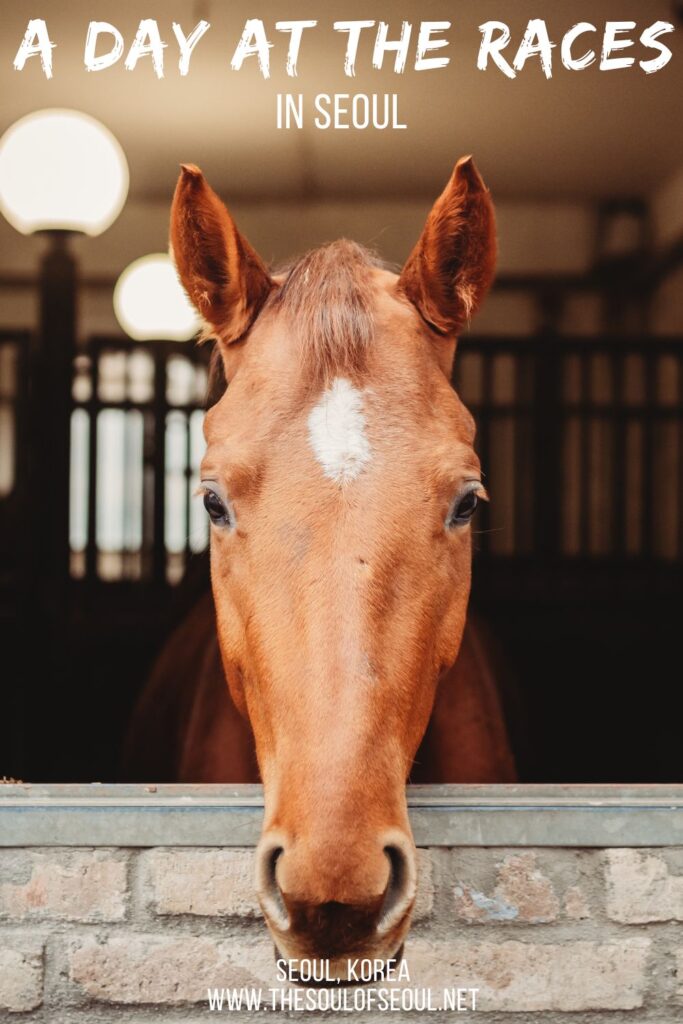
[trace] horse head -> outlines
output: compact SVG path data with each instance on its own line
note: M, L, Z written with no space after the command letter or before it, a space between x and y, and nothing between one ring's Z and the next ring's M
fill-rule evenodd
M257 889L265 917L280 953L291 959L327 958L336 977L343 978L350 955L391 960L400 949L408 929L416 890L416 857L406 807L405 784L430 715L439 677L457 659L470 588L471 520L478 501L486 497L473 444L474 422L450 384L457 337L481 302L494 274L495 230L491 197L470 157L460 161L429 215L422 234L400 275L393 274L356 243L341 240L313 251L273 277L196 167L183 166L172 206L171 243L181 281L218 345L229 387L206 417L201 489L211 522L211 570L220 648L230 695L252 726L265 797L265 819L257 856Z

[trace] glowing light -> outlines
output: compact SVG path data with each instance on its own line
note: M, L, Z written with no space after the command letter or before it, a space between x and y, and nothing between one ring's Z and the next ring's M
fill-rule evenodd
M125 332L135 340L189 340L199 329L199 317L187 297L179 281L175 267L169 256L165 254L150 254L134 261L121 274L114 290L114 308L118 321Z
M125 203L129 183L128 166L122 148L110 131L92 117L77 111L61 109L49 109L30 114L11 125L0 140L0 210L12 225L23 234L52 229L78 231L93 236L100 234L113 223Z

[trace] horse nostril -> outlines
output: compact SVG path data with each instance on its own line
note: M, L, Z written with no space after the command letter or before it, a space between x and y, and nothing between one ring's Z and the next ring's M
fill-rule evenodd
M406 841L398 840L385 846L384 851L390 861L390 875L381 910L377 930L379 934L385 934L401 921L410 910L414 901L416 889L416 875L415 856L412 846Z
M267 845L257 851L256 875L256 886L263 911L273 924L283 931L289 927L290 920L277 879L277 862L284 853L283 847L279 845Z

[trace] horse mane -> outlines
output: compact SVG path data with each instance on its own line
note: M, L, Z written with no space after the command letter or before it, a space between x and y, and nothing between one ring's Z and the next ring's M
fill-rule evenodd
M298 342L302 364L313 380L328 379L341 373L357 373L362 370L374 333L370 279L370 270L385 265L371 251L351 240L341 239L311 250L278 274L285 277L279 287L273 290L263 309L277 309L286 314ZM218 401L227 386L219 350L217 345L212 355L209 377L208 398L209 407Z

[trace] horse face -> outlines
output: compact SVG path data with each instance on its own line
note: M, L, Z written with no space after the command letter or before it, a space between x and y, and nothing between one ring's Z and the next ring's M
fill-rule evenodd
M184 169L173 203L172 242L182 282L218 340L230 387L206 417L207 452L202 466L202 491L212 523L211 566L220 645L231 698L251 722L265 794L265 822L257 856L257 887L265 916L280 952L288 958L328 958L332 974L344 978L348 957L395 957L408 929L416 885L415 854L405 803L405 782L432 709L438 677L457 658L470 591L471 515L484 492L473 444L473 421L449 385L456 333L478 305L492 276L494 244L492 202L471 161L461 161L430 215L421 238L400 277L380 268L359 246L343 241L312 252L280 279L271 279L197 169Z

